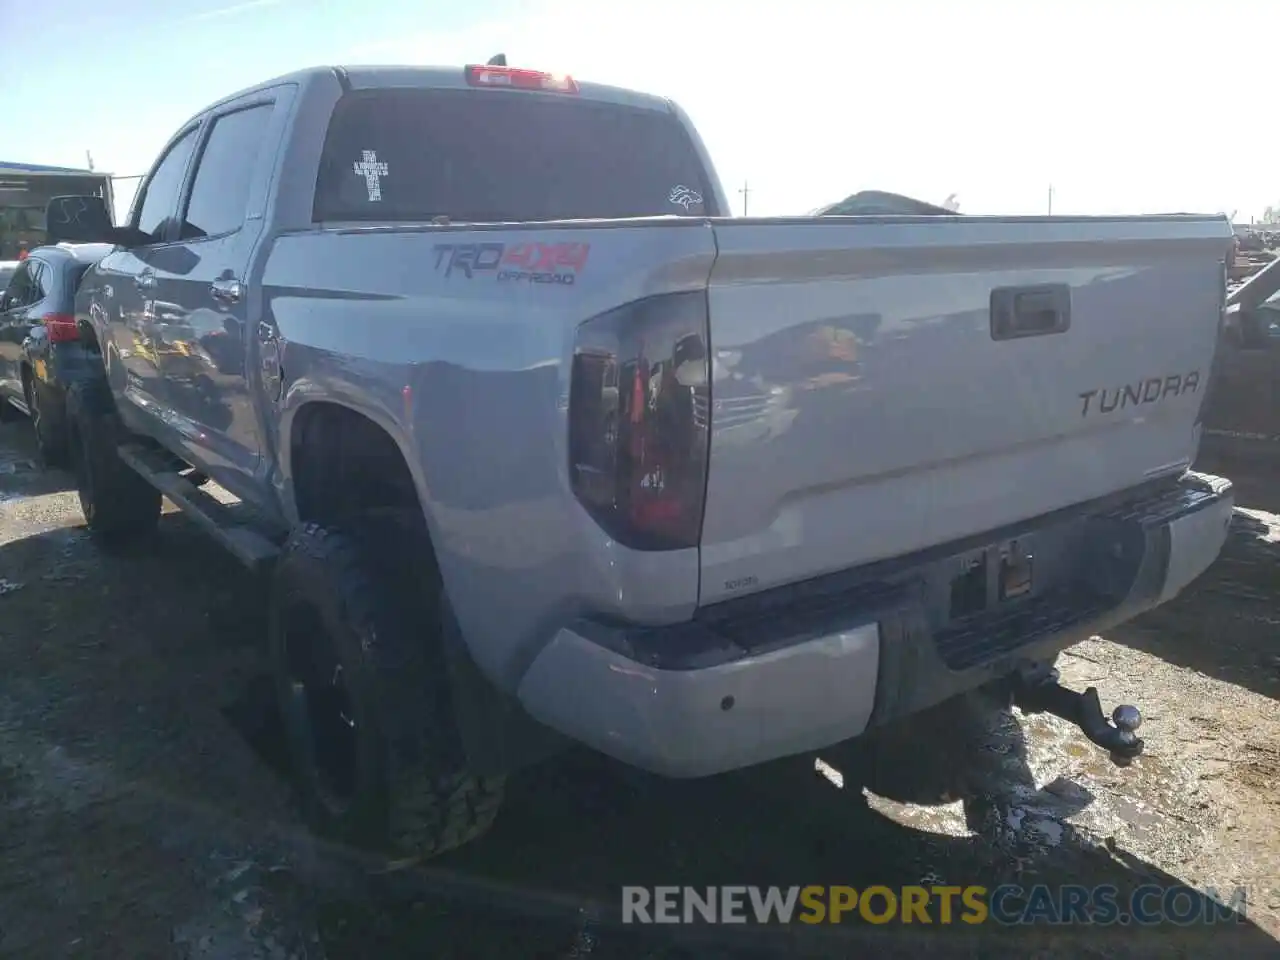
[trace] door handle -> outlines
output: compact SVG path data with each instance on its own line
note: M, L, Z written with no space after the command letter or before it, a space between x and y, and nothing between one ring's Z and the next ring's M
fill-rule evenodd
M221 303L230 304L238 303L244 296L244 286L238 279L232 278L214 280L209 290L214 300Z
M152 271L148 270L135 275L134 280L135 286L140 290L150 290L154 288L156 284L155 274Z

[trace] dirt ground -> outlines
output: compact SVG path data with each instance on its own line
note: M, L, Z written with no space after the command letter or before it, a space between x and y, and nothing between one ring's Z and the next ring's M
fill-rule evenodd
M1148 753L1134 766L1118 769L1064 722L992 709L974 717L971 734L984 742L961 762L945 746L904 756L892 790L874 779L853 746L776 765L694 783L657 782L585 753L568 755L513 780L506 809L489 838L423 868L391 872L361 854L316 843L299 825L278 768L279 751L262 674L262 613L259 590L179 515L166 515L154 543L127 560L106 561L86 538L68 477L37 471L24 424L0 427L0 957L147 958L616 958L650 960L791 955L972 956L1065 957L1280 955L1280 801L1275 790L1280 761L1280 515L1280 485L1236 476L1241 506L1220 562L1176 603L1070 651L1061 661L1065 681L1098 686L1105 706L1132 701L1144 710ZM611 924L621 884L939 883L1173 883L1249 889L1248 918L1229 926L1115 929L836 927L795 931L665 928L664 938ZM943 763L956 770L950 797L910 795L914 777Z

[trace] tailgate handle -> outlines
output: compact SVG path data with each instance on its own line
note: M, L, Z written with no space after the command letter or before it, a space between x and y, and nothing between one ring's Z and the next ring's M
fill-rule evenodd
M990 300L990 314L991 334L993 340L1004 340L1064 333L1070 326L1070 287L1065 284L1046 285L997 288L992 290Z

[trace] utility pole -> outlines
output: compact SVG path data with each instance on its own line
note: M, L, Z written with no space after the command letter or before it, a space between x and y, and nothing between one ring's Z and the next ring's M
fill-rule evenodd
M88 170L92 171L95 169L90 150L86 150L86 154L87 166Z
M738 192L742 195L743 201L743 215L745 218L748 214L749 195L750 191L748 182L744 181L744 185Z
M1048 191L1048 215L1052 216L1053 194L1053 186L1049 184Z

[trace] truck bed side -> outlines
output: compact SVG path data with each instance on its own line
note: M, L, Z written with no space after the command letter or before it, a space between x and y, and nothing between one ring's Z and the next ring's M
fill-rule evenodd
M705 289L715 254L712 232L705 221L659 219L593 226L557 224L482 228L378 228L317 230L278 237L268 255L263 282L263 309L280 331L285 382L276 442L285 490L291 478L291 442L298 434L299 415L310 403L340 403L376 421L397 440L414 475L452 605L479 666L501 685L513 686L552 625L588 610L640 622L676 622L690 618L697 604L698 550L646 553L621 549L588 517L569 490L566 415L573 338L580 322L626 303L662 293ZM493 265L510 251L566 249L565 244L588 246L567 285L501 274Z

